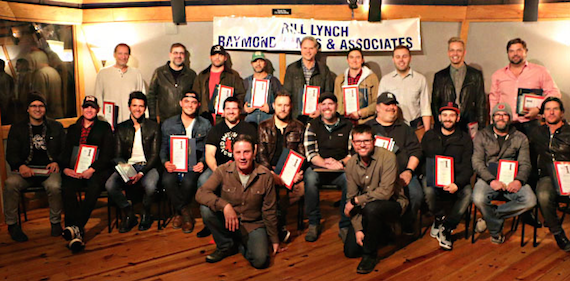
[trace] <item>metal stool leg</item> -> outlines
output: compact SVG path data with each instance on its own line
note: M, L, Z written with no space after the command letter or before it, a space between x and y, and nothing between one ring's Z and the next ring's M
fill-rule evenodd
M304 196L300 196L302 197L298 200L298 217L297 215L298 230L303 230L304 228Z
M477 217L476 219L477 213L477 208L473 203L472 205L473 216L472 227L472 233L471 242L472 244L475 243L475 233L476 225Z

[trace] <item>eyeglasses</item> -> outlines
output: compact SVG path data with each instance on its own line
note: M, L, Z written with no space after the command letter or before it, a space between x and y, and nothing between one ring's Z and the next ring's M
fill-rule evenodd
M497 113L492 116L494 117L498 117L502 118L510 116L508 115L510 114L502 113Z
M374 141L371 139L367 139L369 140L353 140L353 143L356 145L361 145L363 144L368 145L372 143Z

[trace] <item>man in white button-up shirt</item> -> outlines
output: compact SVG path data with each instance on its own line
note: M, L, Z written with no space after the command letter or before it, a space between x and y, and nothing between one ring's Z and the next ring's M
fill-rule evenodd
M409 125L414 129L420 127L422 123L426 131L431 128L431 117L432 115L430 107L431 101L431 95L428 89L425 77L421 74L412 70L410 66L411 58L411 53L408 46L400 45L394 48L393 55L393 60L396 70L382 77L380 82L378 95L384 92L390 92L396 95L405 123Z

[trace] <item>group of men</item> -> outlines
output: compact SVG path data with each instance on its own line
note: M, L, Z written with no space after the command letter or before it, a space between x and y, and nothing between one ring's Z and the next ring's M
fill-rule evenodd
M435 218L430 233L443 249L452 250L452 233L472 201L484 216L476 225L480 233L488 227L492 243L504 243L502 230L505 218L522 215L527 223L539 224L528 212L538 203L545 220L560 248L570 252L570 244L556 215L558 192L553 162L570 160L570 151L565 144L570 141L559 90L545 68L526 61L526 43L517 37L506 44L510 65L495 72L489 98L485 94L481 72L465 64L465 44L460 38L451 38L448 43L450 66L436 73L431 96L425 77L410 68L411 53L406 46L396 46L392 56L396 70L379 79L366 65L360 48L347 51L348 68L334 80L328 67L316 60L319 44L312 36L301 40L301 59L288 65L283 86L270 72L270 63L260 51L252 54L253 75L243 79L227 65L228 55L222 46L213 46L210 53L211 65L197 75L184 62L188 50L180 43L173 44L170 50L170 61L156 69L146 96L140 86L140 73L127 65L131 47L120 43L115 49L116 64L98 74L96 96L86 96L82 105L82 116L65 133L61 124L45 117L46 102L39 93L31 93L28 105L29 120L12 126L8 139L7 161L15 172L8 178L4 192L6 222L12 239L25 242L28 238L17 223L17 209L20 191L31 185L42 184L48 192L52 236L64 235L73 251L83 249L85 227L101 191L105 188L111 199L123 210L119 232L127 232L137 225L142 232L152 225L150 208L157 184L161 181L176 212L172 221L173 227L191 234L195 223L191 208L194 198L199 205L205 228L197 234L201 238L213 234L216 250L205 258L207 262L217 262L240 251L256 269L268 267L271 253L278 253L280 242L288 241L291 233L285 229L288 200L279 200L279 187L288 186L292 197L304 194L309 226L304 240L316 242L321 232L319 186L332 183L341 189L339 233L347 257L362 257L356 272L369 274L377 264L377 248L388 240L393 224L400 222L403 234L414 234L418 211L424 201ZM193 141L196 161L185 171L179 171L172 158L171 136L185 137ZM518 115L516 110L519 88L541 90L545 102ZM305 164L288 185L279 173L284 156L291 152L304 156ZM97 157L87 170L78 172L74 169L77 146L83 145L97 146ZM435 181L438 157L452 159L451 181L443 186ZM102 102L118 104L117 126L97 119ZM500 181L497 169L500 160L516 161L518 171L510 182ZM254 83L258 80L268 80L267 98L261 107L253 107ZM315 112L304 112L307 85L318 87L320 94ZM129 195L139 186L144 190L142 216L139 224ZM357 85L358 110L348 113L343 88ZM136 174L126 182L113 167L123 162L132 165ZM234 93L221 102L221 86L230 87ZM65 229L61 228L61 208L66 212ZM35 173L37 165L48 170L43 176ZM415 132L422 127L425 132L421 143ZM507 201L498 207L490 202L496 198ZM447 212L441 201L451 201L453 206ZM77 192L85 192L84 199L78 202ZM477 182L472 188L471 179L475 173ZM546 124L541 126L538 117L544 118Z

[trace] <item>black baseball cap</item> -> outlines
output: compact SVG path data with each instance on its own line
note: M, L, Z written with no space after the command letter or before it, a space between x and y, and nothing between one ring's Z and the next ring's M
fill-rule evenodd
M331 99L333 102L337 103L337 97L331 92L326 92L322 94L321 94L319 98L319 103L321 103L325 100L327 99Z
M97 109L99 109L98 101L96 97L91 95L88 95L87 97L86 95L83 101L82 107L85 108L89 106L91 106Z
M458 105L453 102L448 102L447 104L440 107L439 109L439 113L440 113L445 110L450 110L455 111L459 116L460 112Z
M184 100L183 99L188 97L189 98L193 98L197 100L198 102L199 100L197 93L193 91L188 91L190 92L187 92L181 96L180 100Z
M226 51L223 46L219 45L214 45L211 49L210 55L218 54L227 55Z
M393 93L389 92L384 92L380 94L377 99L377 104L378 104L382 103L387 105L390 104L398 104L398 102L395 95Z

